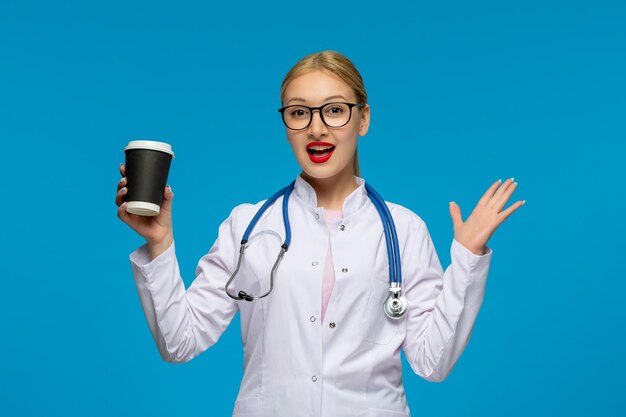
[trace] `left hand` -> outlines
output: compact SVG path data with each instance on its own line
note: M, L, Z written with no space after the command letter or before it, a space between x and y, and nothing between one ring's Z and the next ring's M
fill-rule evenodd
M463 223L460 207L454 202L450 202L450 212L452 219L454 231L454 238L463 246L477 255L484 255L487 242L498 226L516 210L523 205L525 201L518 201L505 210L501 212L517 185L512 178L501 184L500 180L495 182L484 194L469 217Z

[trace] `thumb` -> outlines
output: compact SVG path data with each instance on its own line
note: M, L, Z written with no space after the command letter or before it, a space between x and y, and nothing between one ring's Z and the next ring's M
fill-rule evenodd
M449 204L449 208L451 217L452 218L453 226L455 229L459 226L463 224L461 212L460 207L453 201L452 200Z
M170 186L168 184L165 188L164 193L164 198L161 207L162 210L167 210L165 211L171 212L172 205L172 201L174 196L174 194Z

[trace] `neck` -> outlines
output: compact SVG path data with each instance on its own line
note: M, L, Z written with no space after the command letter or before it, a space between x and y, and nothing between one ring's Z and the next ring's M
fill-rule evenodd
M342 210L344 202L347 196L351 194L354 190L358 188L358 185L354 178L354 173L351 171L347 171L343 174L328 178L314 178L309 176L303 172L299 175L308 182L316 192L318 207L322 207L329 210Z

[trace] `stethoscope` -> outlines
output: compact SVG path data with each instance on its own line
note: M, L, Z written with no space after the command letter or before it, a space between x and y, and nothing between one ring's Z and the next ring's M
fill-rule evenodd
M251 301L265 297L272 291L275 272L290 244L291 234L288 212L288 203L290 195L294 188L295 181L277 192L267 200L257 212L246 229L242 238L237 265L235 270L224 288L228 296L236 300L242 300ZM264 295L255 296L248 294L244 291L239 291L238 296L234 296L228 291L228 287L238 272L242 262L248 240L256 224L268 207L274 203L281 195L283 198L282 212L286 237L271 271L269 289ZM407 299L402 293L401 264L397 236L394 222L386 204L380 196L367 182L365 186L369 198L378 212L383 224L389 264L389 272L390 278L389 289L390 293L383 306L384 313L392 319L399 319L405 314L408 306Z

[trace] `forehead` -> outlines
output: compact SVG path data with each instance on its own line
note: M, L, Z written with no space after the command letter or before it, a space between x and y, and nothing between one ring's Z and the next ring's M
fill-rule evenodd
M339 95L344 97L347 101L354 101L355 95L351 87L335 75L327 71L319 70L314 70L294 78L287 86L284 95L284 103L291 101L296 102L313 104L325 101L327 98Z

